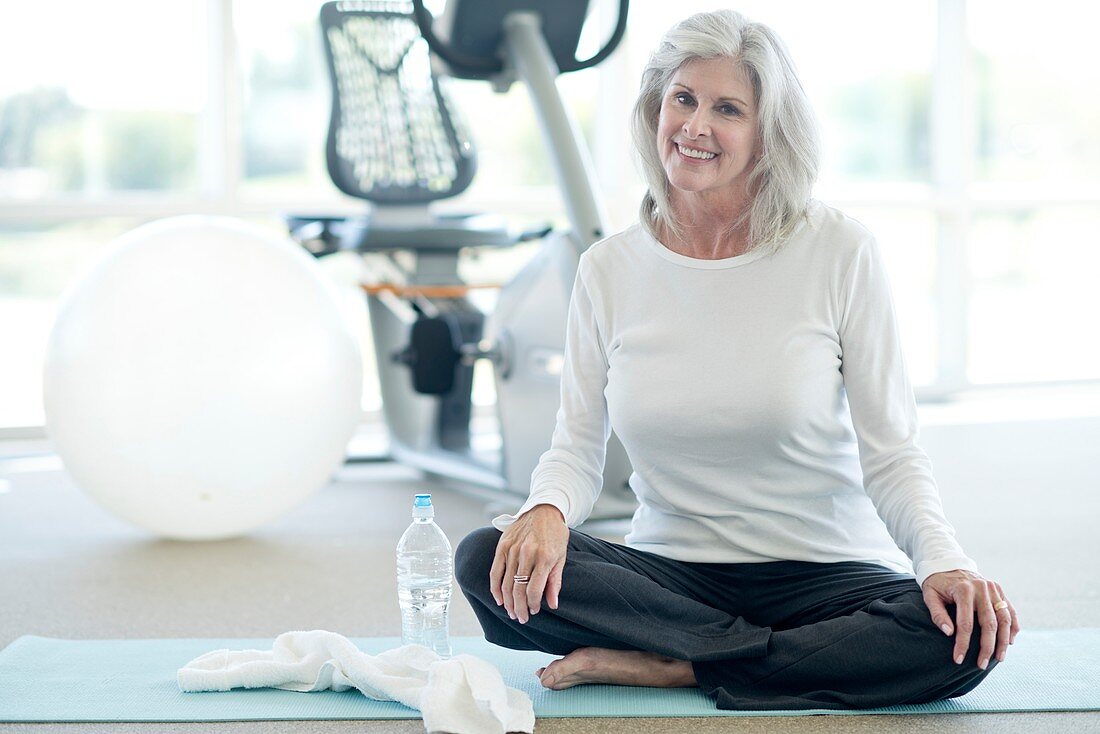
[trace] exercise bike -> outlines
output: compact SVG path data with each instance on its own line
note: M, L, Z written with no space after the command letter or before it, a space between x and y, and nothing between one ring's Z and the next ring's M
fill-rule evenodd
M591 67L608 57L623 37L629 0L620 0L618 21L608 43L592 58L578 62L575 55L589 0L450 0L437 23L419 0L344 0L323 5L320 16L333 94L326 155L329 174L340 191L372 203L368 214L350 218L289 216L291 235L317 257L350 251L380 259L383 282L365 287L391 458L431 475L450 479L504 507L515 507L528 493L531 473L550 444L559 403L568 304L581 252L605 235L605 220L588 155L554 84L557 74ZM434 215L429 204L465 191L476 172L476 149L446 88L446 77L485 80L502 92L518 79L527 85L572 229L556 232L545 226L519 232L495 215ZM462 248L502 248L537 240L540 244L534 257L500 290L495 308L487 317L470 300L471 291L456 272ZM637 504L627 483L632 469L620 440L613 433L607 447L603 490L590 519L629 518ZM493 366L500 449L488 453L471 448L473 364L487 359Z

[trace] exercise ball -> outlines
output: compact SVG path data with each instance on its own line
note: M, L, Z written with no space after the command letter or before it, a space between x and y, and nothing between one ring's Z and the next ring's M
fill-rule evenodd
M165 537L192 540L224 538L242 534L286 512L324 485L342 462L360 414L362 367L358 344L339 306L340 295L311 256L292 242L245 223L222 217L177 217L144 225L121 237L64 295L48 341L44 378L44 403L48 433L66 469L85 492L118 517Z

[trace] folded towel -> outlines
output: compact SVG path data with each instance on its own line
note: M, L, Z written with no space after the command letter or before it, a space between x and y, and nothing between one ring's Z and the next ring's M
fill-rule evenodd
M466 734L532 732L535 720L531 700L525 693L505 686L499 671L491 664L472 655L458 655L445 660L427 647L409 644L374 656L361 652L349 639L331 632L318 630L306 632L287 632L276 638L272 650L213 651L194 659L178 671L178 685L183 692L226 691L235 688L275 688L303 692L326 690L342 691L355 688L375 700L394 700L421 711L427 732Z

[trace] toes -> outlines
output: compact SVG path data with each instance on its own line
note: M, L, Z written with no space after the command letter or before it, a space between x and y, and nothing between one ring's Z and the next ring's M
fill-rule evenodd
M540 682L544 687L554 689L559 681L564 675L563 666L559 664L563 661L561 660L552 661L548 666L540 669Z
M556 676L551 672L543 668L539 676L540 682L545 688L552 689L557 681Z

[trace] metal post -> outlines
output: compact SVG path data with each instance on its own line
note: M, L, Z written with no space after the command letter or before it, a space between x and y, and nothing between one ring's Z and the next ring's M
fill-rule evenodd
M563 197L567 212L580 252L606 235L607 217L595 181L594 167L587 150L581 143L579 128L563 104L555 83L558 69L541 31L539 15L531 12L514 12L504 20L505 44L510 59L520 78L524 80L536 110L542 134L548 146L558 185Z

